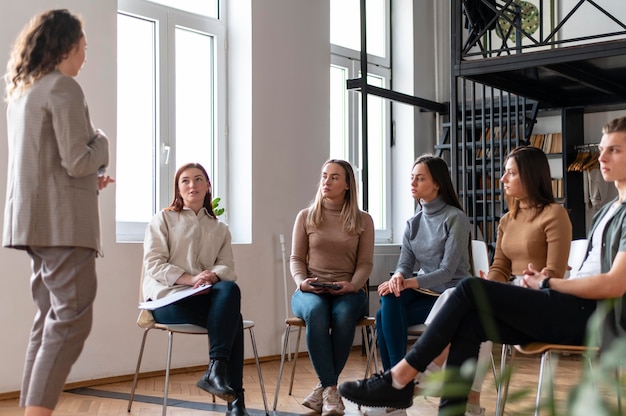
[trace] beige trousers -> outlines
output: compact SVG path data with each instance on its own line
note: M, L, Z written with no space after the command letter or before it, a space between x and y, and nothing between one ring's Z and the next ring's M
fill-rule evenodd
M92 325L93 307L97 286L95 266L96 250L79 247L30 247L27 249L32 261L31 291L34 302L38 309L31 331L24 369L20 402L20 406L39 406L54 410L72 366L79 356Z

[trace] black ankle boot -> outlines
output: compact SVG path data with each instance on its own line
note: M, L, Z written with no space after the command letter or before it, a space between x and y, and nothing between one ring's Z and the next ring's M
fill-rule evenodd
M233 401L228 403L228 409L225 416L249 416L249 415L245 407L244 396L244 392L242 391L236 393L237 398Z
M237 397L236 393L229 385L227 381L227 360L221 359L210 360L209 367L201 379L197 383L198 387L228 402L234 401Z

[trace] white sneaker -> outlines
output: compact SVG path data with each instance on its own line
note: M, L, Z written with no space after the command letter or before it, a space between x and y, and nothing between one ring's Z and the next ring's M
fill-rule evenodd
M407 416L407 409L385 408L370 408L364 412L364 416Z
M323 393L323 403L321 415L324 416L340 416L344 415L345 406L339 393L336 386L332 387L328 387L324 388Z
M485 408L483 408L477 405L467 403L466 407L466 411L464 415L465 416L485 416Z
M322 409L323 399L323 393L324 389L319 382L318 384L310 394L302 401L302 405L316 412L317 413L321 413Z

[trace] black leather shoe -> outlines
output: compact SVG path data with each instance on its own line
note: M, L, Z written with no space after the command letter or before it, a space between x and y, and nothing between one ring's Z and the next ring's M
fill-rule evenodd
M228 403L228 409L225 416L249 416L249 415L245 407L244 396L243 391L236 393L237 397L234 401Z
M197 383L198 387L228 402L234 401L237 397L236 393L229 385L227 381L227 360L219 360L211 360L208 368L204 375Z

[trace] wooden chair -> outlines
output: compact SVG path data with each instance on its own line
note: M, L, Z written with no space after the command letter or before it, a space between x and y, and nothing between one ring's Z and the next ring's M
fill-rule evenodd
M303 319L295 317L291 317L284 320L286 325L283 337L283 346L273 406L273 410L276 411L281 381L284 367L288 351L289 336L293 329L297 327L297 338L295 346L294 360L290 378L288 395L292 395L292 391L298 356L302 329L306 327L306 323ZM375 370L378 373L378 363L376 359L376 346L375 317L363 317L357 323L357 328L361 328L367 360L365 372L365 378L369 376L372 361L374 362Z
M153 329L157 329L168 333L168 344L166 362L162 416L166 416L172 350L174 333L207 336L207 328L191 324L162 324L156 322L150 310L142 309L137 320L138 326L144 329L143 335L138 358L129 400L127 411L130 413L138 380L139 373L148 332ZM261 369L255 338L253 329L256 324L250 320L243 320L243 329L249 331L252 346L256 364L266 416L269 412ZM140 295L144 276L143 269L140 280ZM215 395L212 400L215 402ZM140 296L140 301L144 300Z

